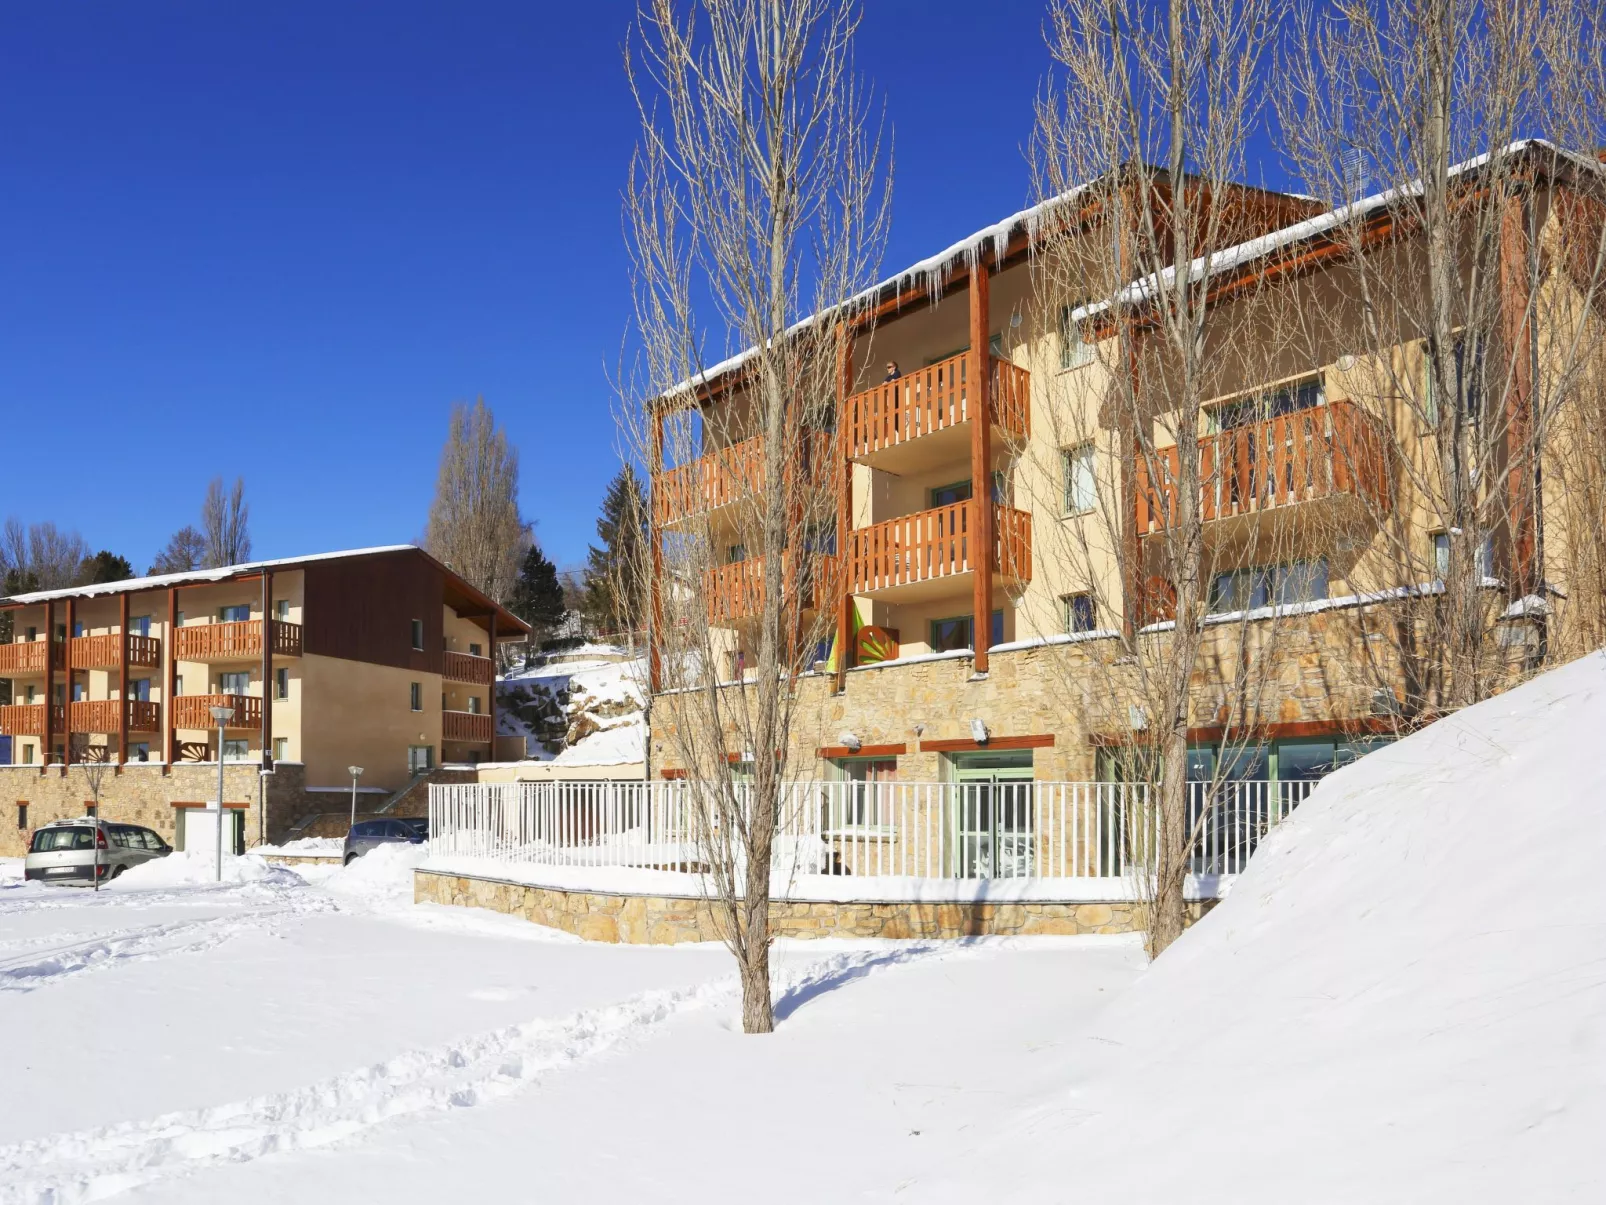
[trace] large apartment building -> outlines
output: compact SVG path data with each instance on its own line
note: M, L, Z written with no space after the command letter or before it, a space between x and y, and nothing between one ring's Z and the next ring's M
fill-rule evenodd
M822 549L807 606L834 616L843 665L802 675L792 763L798 776L937 781L983 777L1093 780L1113 773L1109 750L1142 737L1143 716L1112 715L1101 699L1125 635L1167 623L1161 547L1175 508L1164 505L1152 466L1177 452L1159 419L1150 454L1136 456L1109 410L1111 375L1128 370L1096 305L1045 315L1031 273L1041 213L1027 210L973 236L882 284L861 309L875 321L859 331L837 400L833 443L844 461L838 532ZM1230 774L1276 779L1316 776L1398 732L1409 670L1380 650L1376 607L1441 591L1449 533L1434 526L1408 461L1436 455L1430 438L1387 430L1379 378L1422 371L1423 339L1403 329L1395 346L1377 349L1351 292L1329 286L1344 266L1320 207L1309 199L1241 187L1226 199L1244 243L1223 255L1241 279L1258 281L1257 304L1324 306L1322 338L1292 339L1241 367L1211 366L1221 387L1198 434L1210 615L1276 615L1211 631L1193 681L1199 763L1222 754L1228 663L1266 656L1265 686L1253 706L1253 744ZM702 456L653 466L654 541L694 538L730 552L707 570L702 595L724 636L717 676L735 690L754 664L752 621L762 595L739 535L722 516L758 482L759 435L743 431L740 358L675 396L701 411ZM1567 534L1559 513L1539 539L1547 501L1531 462L1516 454L1506 470L1514 498L1479 560L1488 590L1513 610L1494 657L1520 673L1534 643L1519 624L1567 594ZM673 732L680 706L671 694L654 711L654 771L680 774ZM1540 181L1529 214L1542 234L1555 215L1556 181ZM1123 560L1092 527L1113 510L1134 553ZM658 598L685 587L682 578L657 582ZM1519 297L1512 311L1530 325L1535 311Z
M17 825L3 824L4 848L37 825L97 802L103 816L134 819L173 831L175 807L215 798L217 758L224 762L230 806L263 808L262 830L278 834L307 811L334 810L352 783L348 767L361 766L364 800L381 799L437 766L493 761L496 740L495 651L501 643L526 639L528 626L419 548L396 546L285 559L0 598L11 621L12 642L0 645L0 678L10 680L10 703L0 707L0 734L11 738L11 765L0 768L6 798L18 807Z

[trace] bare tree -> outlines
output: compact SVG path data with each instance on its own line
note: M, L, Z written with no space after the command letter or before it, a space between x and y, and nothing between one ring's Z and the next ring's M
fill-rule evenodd
M1592 153L1604 137L1599 5L1585 0L1520 0L1493 6L1470 0L1344 0L1336 5L1304 5L1277 90L1290 158L1308 188L1332 208L1325 233L1338 265L1327 273L1336 297L1309 330L1313 341L1345 343L1356 397L1384 433L1400 487L1371 517L1382 538L1357 573L1371 572L1375 590L1407 590L1399 606L1357 612L1370 640L1387 642L1386 682L1407 717L1425 717L1474 702L1547 662L1549 615L1571 551L1587 552L1591 537L1574 522L1546 535L1544 498L1560 499L1545 473L1556 436L1579 425L1582 393L1600 378L1590 366L1601 335L1595 303L1602 280L1601 173ZM1585 503L1598 485L1602 466L1572 457L1557 483ZM1561 145L1527 140L1548 134Z
M511 595L523 556L531 541L529 525L521 518L518 500L519 457L481 397L471 407L462 403L453 407L424 540L424 548L492 598L504 603Z
M201 568L206 558L206 538L193 526L185 525L175 532L153 561L148 572L152 575L179 573Z
M1270 636L1247 622L1259 604L1295 601L1310 584L1245 575L1220 578L1243 598L1210 598L1220 570L1286 562L1293 529L1276 523L1254 527L1248 545L1226 546L1206 529L1236 480L1227 436L1207 436L1222 416L1208 404L1236 395L1235 412L1250 428L1274 413L1281 315L1262 299L1254 275L1235 280L1225 299L1216 297L1217 256L1248 237L1305 215L1296 200L1241 187L1247 148L1261 123L1264 73L1279 26L1274 0L1052 0L1047 37L1055 68L1037 110L1034 163L1044 233L1034 264L1039 328L1058 332L1061 361L1043 375L1055 397L1037 413L1053 429L1049 455L1062 462L1026 466L1039 500L1033 509L1074 518L1033 527L1067 577L1052 594L1027 595L1027 606L1068 608L1067 626L1105 628L1104 645L1056 645L1060 676L1078 712L1092 712L1117 739L1120 777L1152 782L1150 814L1126 818L1149 913L1149 949L1156 956L1181 934L1186 922L1185 885L1196 835L1210 816L1189 798L1189 728L1205 723L1246 741L1258 720ZM1199 675L1226 685L1204 708L1192 685ZM1230 629L1212 611L1236 616Z
M89 547L77 531L63 531L50 521L26 525L12 516L0 530L0 576L13 575L29 583L28 588L37 590L61 588L73 584L83 560L91 553Z
M623 387L626 454L650 471L649 618L655 742L661 733L681 762L724 938L741 969L743 1031L770 1032L774 1023L769 971L771 875L798 704L795 677L813 666L840 605L833 544L845 462L834 419L845 368L846 333L865 318L854 299L872 280L885 232L888 193L880 133L851 60L859 6L847 0L644 0L626 64L643 125L628 188L626 224L633 260L641 366ZM712 372L709 361L734 350L743 358ZM709 331L724 348L707 356Z
M248 507L244 500L243 478L237 478L230 492L225 494L223 479L219 476L209 483L202 509L202 529L205 546L203 568L216 568L245 563L251 554L251 542L248 530Z

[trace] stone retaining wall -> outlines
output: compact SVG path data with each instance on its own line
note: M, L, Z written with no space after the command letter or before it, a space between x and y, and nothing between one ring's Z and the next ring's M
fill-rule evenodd
M1142 905L1129 902L1089 903L1038 902L960 903L860 902L832 903L777 901L770 906L771 924L777 936L807 939L841 937L946 939L987 935L1075 935L1137 932L1145 927ZM716 906L702 898L605 894L529 886L503 881L419 870L415 872L415 901L483 908L513 915L595 941L661 945L722 939ZM1214 902L1189 905L1191 923L1207 912Z

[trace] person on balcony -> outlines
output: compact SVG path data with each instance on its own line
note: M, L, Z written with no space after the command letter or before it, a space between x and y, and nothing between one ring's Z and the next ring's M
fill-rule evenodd
M889 383L901 378L901 371L898 364L895 360L889 360L886 365L884 383Z

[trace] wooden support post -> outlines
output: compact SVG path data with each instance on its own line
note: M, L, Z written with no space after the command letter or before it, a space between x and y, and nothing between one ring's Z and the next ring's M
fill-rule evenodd
M663 469L663 415L654 408L651 416L648 515L650 549L648 634L649 692L655 694L662 689L660 649L662 634L662 617L661 580L663 568L662 535L656 511L659 504Z
M489 649L492 661L492 674L489 688L488 709L490 715L491 741L490 761L496 761L497 709L497 691L496 687L497 673L500 663L497 626L498 614L493 608L489 620Z
M64 676L63 703L63 757L61 774L64 779L72 762L72 732L71 713L73 686L72 643L74 636L75 614L75 600L69 597L65 602L65 631L63 649L63 670Z
M1533 367L1529 277L1529 241L1525 199L1520 195L1509 195L1502 204L1500 249L1500 340L1508 384L1505 406L1507 494L1511 596L1518 599L1538 590L1542 573L1537 564L1537 509L1534 485L1533 424L1532 419Z
M176 664L176 636L178 624L177 589L170 586L168 593L168 618L164 652L165 678L163 689L162 722L164 751L163 756L164 765L163 774L169 774L175 759L176 747L176 704L175 699L177 679Z
M54 727L53 722L53 703L55 679L55 644L54 629L55 607L52 599L45 602L45 654L44 715L41 757L41 774L46 774L53 748Z
M980 675L988 673L993 604L994 510L991 486L992 426L989 294L989 273L980 252L970 270L970 353L966 394L971 423L972 503L968 554L973 571L973 623L974 673Z
M120 593L119 628L119 656L118 727L117 736L118 744L115 774L121 774L127 756L129 707L128 693L129 685L129 675L128 664L130 647L129 620L130 601L128 592Z
M837 486L837 525L836 546L839 595L837 608L835 645L837 650L835 688L838 694L845 690L845 675L854 651L851 646L854 598L849 556L852 526L853 482L853 453L847 403L852 391L854 337L852 331L844 329L839 336L837 387L838 401L836 433L841 455Z
M272 614L272 589L273 573L269 570L263 572L261 593L262 621L262 644L261 673L262 685L260 766L264 769L272 769L273 696L274 692L272 655L274 642L274 620Z

